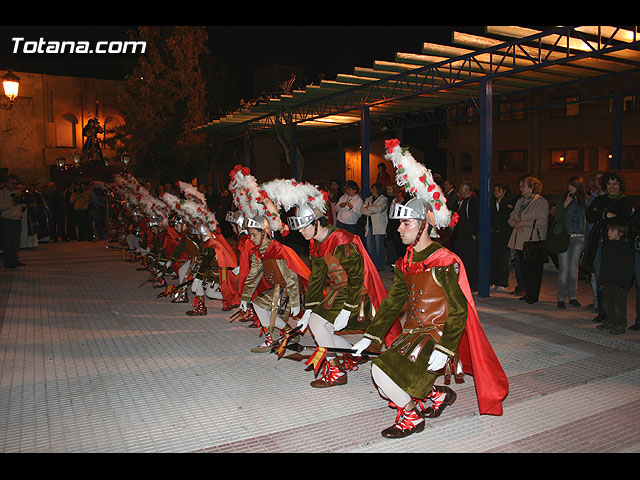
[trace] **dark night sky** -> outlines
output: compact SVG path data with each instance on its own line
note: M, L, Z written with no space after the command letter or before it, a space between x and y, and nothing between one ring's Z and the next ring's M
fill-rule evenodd
M449 44L453 27L443 26L314 26L209 26L210 48L211 54L228 67L237 85L238 95L245 98L253 94L253 70L272 64L279 64L303 67L309 71L308 78L314 82L322 72L327 79L334 79L337 73L353 73L353 66L371 67L375 59L393 61L395 52L399 51L420 53L423 40ZM70 40L95 42L99 40L127 40L127 26L76 26L42 27L6 26L0 28L0 68L28 72L121 79L129 72L135 61L132 55L96 54L76 54L70 55L14 53L13 37L24 37L26 41L38 41L41 36L46 40ZM461 26L455 29L476 33L482 33L482 27Z

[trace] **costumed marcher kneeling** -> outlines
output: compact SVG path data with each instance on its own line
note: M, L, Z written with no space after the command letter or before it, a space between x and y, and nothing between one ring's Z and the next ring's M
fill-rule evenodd
M396 204L391 218L400 220L399 232L404 244L409 245L405 256L396 263L393 284L362 339L353 346L355 352L361 352L370 346L372 342L381 343L400 310L407 304L407 316L402 333L387 350L373 360L371 371L373 381L379 393L397 412L395 424L381 432L385 438L401 438L425 429L425 418L437 417L456 400L456 393L447 386L434 386L437 377L449 371L473 375L481 414L502 415L502 402L508 392L508 380L481 326L471 293L464 266L457 256L430 238L433 230L455 224L456 220L446 208L446 199L434 181L430 172L407 152L401 149L396 139L386 143L387 153L386 158L392 160L397 170L396 181L415 197L404 205Z
M327 204L311 197L316 203L309 201L299 202L295 215L287 219L291 229L299 231L305 239L310 241L311 274L305 300L306 310L296 327L302 331L309 327L318 347L307 364L314 365L316 374L321 366L323 375L309 384L313 387L322 388L347 384L347 371L357 370L359 365L367 362L369 357L347 353L335 356L331 349L351 349L352 345L345 337L335 333L342 330L356 333L365 331L382 300L387 294L378 272L358 236L329 224L325 214ZM390 329L387 339L389 344L401 329L399 321ZM329 353L332 358L327 360Z
M251 253L255 246L252 241L246 228L247 219L241 209L227 212L226 220L231 224L233 233L236 235L236 242L233 247L238 257L238 267L232 272L236 275L237 289L241 296L245 282L250 270L251 263L250 259ZM261 324L253 308L248 307L238 319L241 322L250 322L249 328L260 328ZM270 287L264 277L254 292L254 297L260 294ZM237 318L236 314L232 318ZM240 207L240 205L235 206Z
M208 210L203 196L192 186L183 182L178 182L180 188L185 195L186 199L180 202L180 207L191 227L189 238L197 245L199 252L194 255L189 253L190 259L189 274L194 276L191 289L194 294L194 309L185 313L190 316L207 315L205 296L223 301L223 310L228 310L227 301L232 305L239 305L239 295L232 271L238 266L236 254L220 232L218 224L214 214ZM190 250L189 241L186 248Z
M310 272L308 268L293 250L273 238L269 221L266 216L258 215L247 220L246 226L251 240L255 247L251 250L250 261L250 270L245 280L241 297L241 309L245 311L252 305L261 325L261 334L265 334L265 339L262 344L250 350L255 353L270 352L274 345L273 333L275 329L279 329L282 337L291 328L287 322L289 316L297 317L301 312L301 297L304 293ZM254 297L254 293L261 279L265 279L271 288Z

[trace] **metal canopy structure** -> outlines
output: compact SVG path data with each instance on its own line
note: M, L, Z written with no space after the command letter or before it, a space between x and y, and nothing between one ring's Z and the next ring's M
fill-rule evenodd
M362 108L368 108L371 123L390 122L394 119L429 115L460 103L470 105L477 111L484 81L492 83L494 97L527 97L529 103L518 102L519 108L539 108L550 105L551 99L544 97L544 91L581 88L577 101L591 100L635 89L640 78L640 37L636 27L628 28L595 26L561 27L543 31L511 26L488 26L483 36L452 32L452 46L424 43L421 54L398 52L394 61L376 60L372 67L355 67L352 74L338 74L335 80L322 80L319 85L311 84L300 90L263 101L198 127L196 131L211 133L216 141L270 130L279 124L295 125L302 131L355 124L362 122Z
M394 61L375 61L372 67L355 67L352 74L338 74L335 80L324 80L319 84L259 103L203 125L194 130L210 134L214 143L244 136L246 142L250 135L285 126L292 130L292 171L296 172L297 131L320 131L341 126L360 125L363 195L369 178L369 125L382 125L393 128L441 123L453 120L452 112L463 110L467 119L469 110L480 120L480 167L479 296L489 297L490 267L492 172L492 128L494 103L500 102L501 113L548 108L573 102L580 103L608 98L613 99L612 132L612 168L620 168L622 145L622 98L640 93L640 35L637 27L593 26L565 26L542 30L513 26L487 26L482 36L456 32L452 34L452 46L424 43L420 54L398 52Z

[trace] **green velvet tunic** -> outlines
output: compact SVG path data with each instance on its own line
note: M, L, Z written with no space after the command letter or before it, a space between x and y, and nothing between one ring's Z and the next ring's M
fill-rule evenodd
M344 244L336 247L332 254L336 258L340 265L329 265L323 257L310 256L311 270L306 294L305 307L332 324L339 313L343 309L350 311L350 317L346 330L364 330L369 326L371 319L371 303L368 293L364 299L364 320L359 319L361 300L365 279L364 261L355 244ZM341 267L346 277L346 284L340 287L330 284L329 268L334 272ZM337 228L329 224L329 233L323 241L327 239ZM317 240L318 245L323 242Z
M438 374L427 372L429 359L436 342L426 333L420 334L410 333L405 330L386 351L374 359L373 363L385 372L397 385L414 398L424 398L430 391ZM467 302L458 282L459 269L452 266L434 267L436 280L440 284L448 305L448 313L439 345L452 353L456 351L465 327L467 316ZM407 302L409 291L405 276L396 266L393 283L388 295L383 301L370 327L366 330L364 337L380 344ZM414 252L413 263L423 262L438 249L445 248L434 242L422 251ZM410 358L410 354L425 337L430 338L413 362Z

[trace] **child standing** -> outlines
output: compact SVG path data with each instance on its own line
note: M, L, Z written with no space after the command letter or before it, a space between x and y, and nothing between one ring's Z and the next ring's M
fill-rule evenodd
M604 330L608 328L611 334L621 334L625 332L626 326L626 316L627 296L634 274L634 251L625 237L627 230L626 224L618 222L610 222L607 227L607 233L608 241L602 246L602 252L600 274L598 278L598 283L603 293L603 307L607 317L596 328Z

